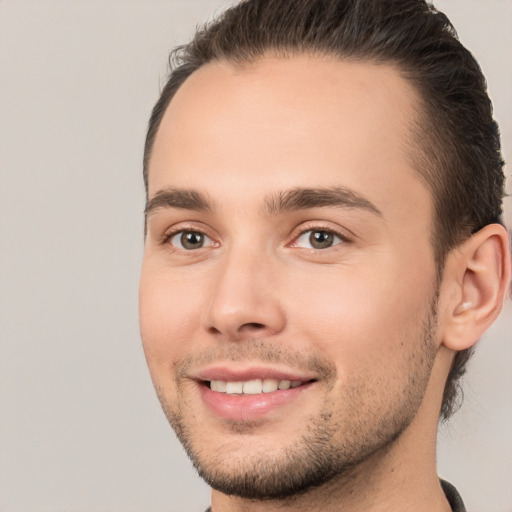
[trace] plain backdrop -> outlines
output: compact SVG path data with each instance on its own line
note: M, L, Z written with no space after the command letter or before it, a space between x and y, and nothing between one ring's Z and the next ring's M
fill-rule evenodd
M209 504L209 491L195 474L160 410L148 376L138 332L137 288L143 241L143 188L141 174L142 147L148 115L167 74L167 53L175 44L187 41L196 26L230 3L222 0L103 0L0 0L0 300L1 304L0 387L0 512L200 512ZM509 301L500 320L481 341L465 382L466 404L449 425L440 430L439 473L458 486L471 512L512 512L512 309ZM450 15L464 43L475 53L485 71L502 131L505 159L512 160L512 2L508 0L447 0L435 2ZM512 223L512 203L507 199L507 222Z

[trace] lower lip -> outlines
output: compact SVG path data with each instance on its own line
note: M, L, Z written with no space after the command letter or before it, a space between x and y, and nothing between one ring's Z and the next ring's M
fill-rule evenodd
M201 396L203 401L208 408L218 416L224 419L239 421L249 421L259 419L273 410L286 405L295 400L303 393L311 388L314 383L312 382L295 388L291 388L287 390L280 390L273 392L253 395L237 394L229 394L213 391L207 386L203 384L199 385Z

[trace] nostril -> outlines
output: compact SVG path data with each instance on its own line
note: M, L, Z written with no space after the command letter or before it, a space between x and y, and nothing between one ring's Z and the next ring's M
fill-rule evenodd
M232 333L228 328L224 331L214 326L208 327L208 332L216 337L219 336L225 335L229 337L238 338L238 336L243 336L243 334L250 335L253 333L264 331L266 328L265 324L254 322L249 322L243 324L239 327Z
M253 330L260 330L265 328L264 324L252 322L253 323L247 323L242 325L241 328L242 329Z

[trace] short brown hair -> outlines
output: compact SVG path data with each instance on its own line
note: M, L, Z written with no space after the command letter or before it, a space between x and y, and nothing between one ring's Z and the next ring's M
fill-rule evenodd
M413 161L417 170L432 192L434 211L432 242L440 283L447 253L487 224L502 223L502 204L505 182L498 127L492 116L492 106L486 90L486 81L476 60L459 41L454 28L446 16L424 0L244 0L226 11L216 20L197 31L192 42L176 49L171 55L171 74L151 114L144 152L144 179L147 192L149 162L156 134L167 106L178 89L191 74L206 63L223 60L236 64L250 63L268 54L285 57L302 53L340 58L386 62L396 65L404 77L414 85L421 98L420 112L413 133L417 146ZM445 388L441 415L446 420L456 410L460 389L459 378L464 374L471 350L456 353Z

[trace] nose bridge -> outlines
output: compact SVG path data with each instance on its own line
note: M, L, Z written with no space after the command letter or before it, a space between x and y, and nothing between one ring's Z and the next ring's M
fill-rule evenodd
M247 337L270 335L280 331L284 325L284 315L278 297L276 283L276 264L272 257L261 244L257 244L251 243L235 243L220 257L215 269L216 275L212 282L210 293L209 303L203 316L203 324L208 331L231 341Z

